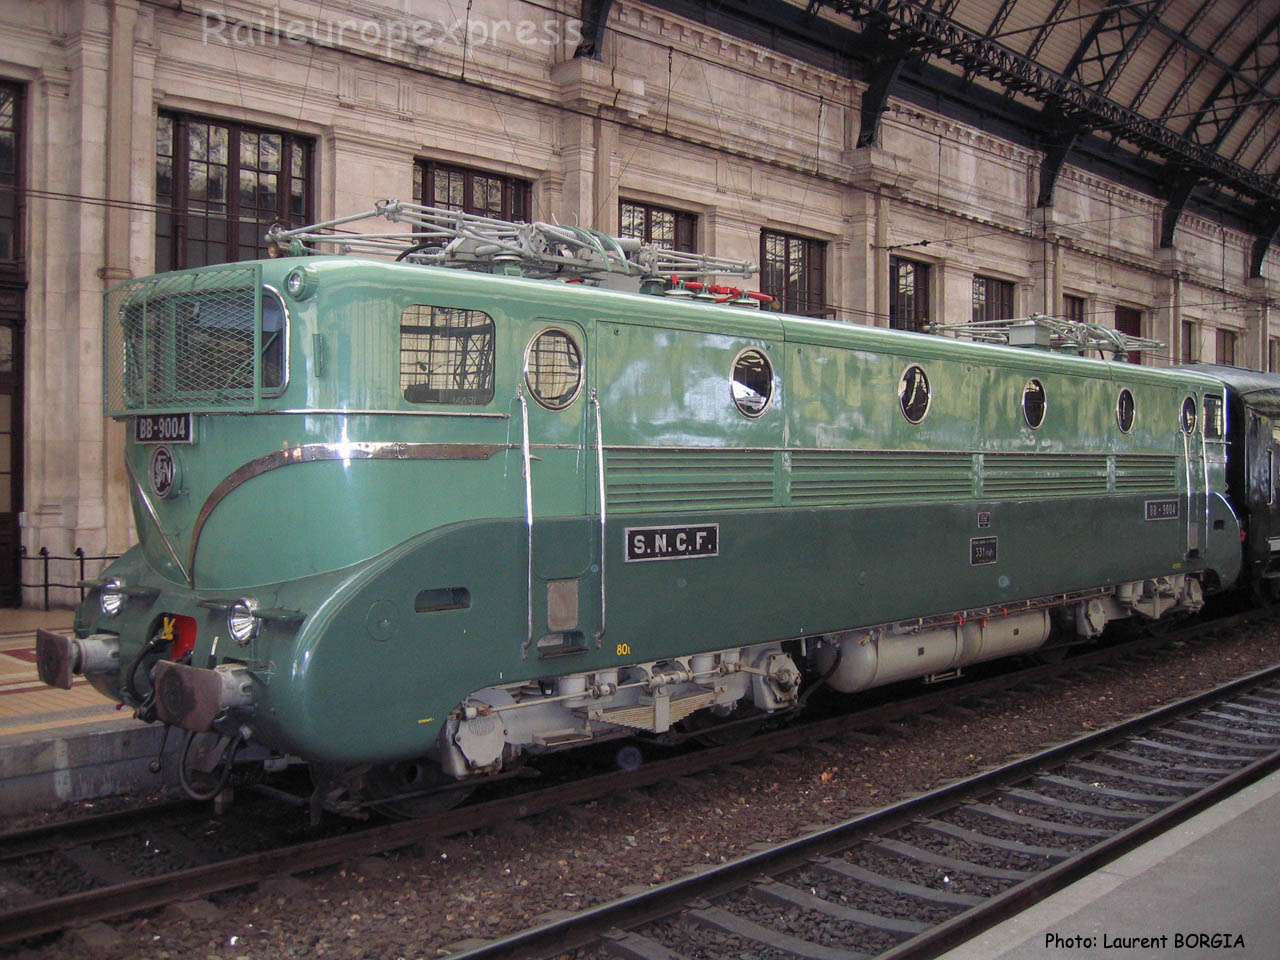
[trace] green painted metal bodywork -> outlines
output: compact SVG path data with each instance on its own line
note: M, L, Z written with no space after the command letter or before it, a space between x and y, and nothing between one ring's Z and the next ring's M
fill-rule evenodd
M181 468L178 496L149 501L173 551L186 563L198 517L205 515L187 586L141 499L153 446L128 443L140 544L107 572L158 593L133 597L117 618L101 616L93 593L79 613L79 631L120 633L126 664L165 614L197 619L196 667L234 660L247 664L260 687L249 723L265 743L314 759L344 764L418 756L428 751L449 711L477 688L1010 602L1171 573L1206 570L1229 584L1240 566L1239 526L1225 498L1224 445L1178 432L1182 399L1223 391L1211 377L557 284L341 258L264 261L262 282L284 291L290 270L308 271L309 297L285 298L289 314L289 379L280 396L260 398L253 412L197 415L195 444L173 447ZM413 303L486 311L495 321L495 390L492 402L474 407L407 403L400 391L399 317ZM531 591L522 456L523 357L531 337L549 325L572 332L586 356L586 387L566 410L551 411L527 399L533 515ZM627 527L718 523L719 555L641 563L623 560ZM774 397L763 415L751 420L734 409L729 387L734 358L747 347L762 350L774 365ZM578 626L554 658L538 652L547 628L547 582L578 581ZM250 594L262 608L303 611L304 620L271 619L243 649L227 638L224 605ZM287 452L346 444L431 444L443 459L308 459ZM924 422L910 425L898 409L898 379L912 362L924 366L933 389ZM605 449L608 520L601 557L594 389L597 393ZM1030 376L1042 381L1049 404L1042 427L1024 424L1020 398ZM417 612L420 594L464 588L470 606ZM254 460L278 453L272 469L245 477L210 508L215 492ZM1122 386L1137 400L1134 429L1121 434L1114 413ZM972 566L970 539L998 537L998 562ZM1178 520L1146 521L1144 503L1178 499ZM1187 510L1199 517L1210 519L1196 553L1188 557ZM1208 499L1188 497L1187 476L1208 480ZM602 627L602 574L608 629Z

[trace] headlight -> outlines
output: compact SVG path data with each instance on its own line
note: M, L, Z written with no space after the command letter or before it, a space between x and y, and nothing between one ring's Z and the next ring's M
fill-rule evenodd
M286 277L284 283L286 291L294 300L304 300L310 297L315 291L317 283L314 268L298 267L291 271Z
M245 597L236 601L231 608L228 615L228 629L232 638L238 645L245 646L257 635L261 621L255 614L257 603L253 598Z
M100 609L105 616L115 616L120 612L124 605L126 599L123 590L124 584L121 579L113 577L104 582L100 595Z

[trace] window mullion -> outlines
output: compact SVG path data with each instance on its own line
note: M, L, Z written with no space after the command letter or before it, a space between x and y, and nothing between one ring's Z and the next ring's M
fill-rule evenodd
M172 245L170 255L173 268L181 269L186 266L186 240L188 233L189 192L188 187L189 173L189 151L188 147L189 135L187 117L177 116L174 125L174 164L173 215L174 219Z
M281 169L278 181L276 199L277 203L275 219L279 222L286 223L286 214L292 193L293 165L293 153L294 147L292 138L283 136L281 150Z
M228 262L234 262L240 259L240 147L240 126L228 123L227 205L226 212L227 226Z

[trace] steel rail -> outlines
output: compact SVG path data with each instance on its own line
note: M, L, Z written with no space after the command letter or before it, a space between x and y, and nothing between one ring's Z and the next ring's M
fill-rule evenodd
M178 799L128 809L106 812L27 827L0 833L0 861L12 860L74 844L90 843L125 835L157 817L186 813L201 817L208 816L207 806L185 799ZM73 837L66 836L69 830L75 830Z
M632 771L616 771L418 819L368 828L335 838L322 839L83 892L0 913L0 944L11 943L79 924L166 905L179 897L186 899L249 885L282 873L296 873L484 827L595 800L615 792L638 789L855 731L879 726L1028 684L1084 670L1206 632L1230 627L1271 615L1270 611L1249 611L1156 637L1143 638L1055 664L1048 664L968 683L834 717L651 763ZM1104 731L1055 749L1064 750L1112 732ZM75 830L77 820L47 827ZM927 794L907 804L927 804L935 794ZM830 834L826 831L802 839L806 843ZM1164 709L1186 709L1190 699ZM1257 682L1258 673L1237 683ZM889 810L909 809L903 804Z
M1156 726L1251 687L1280 678L1278 665L1063 744L896 804L648 890L616 900L452 956L452 960L534 960L587 946L606 937L611 930L635 926L679 912L695 899L711 897L747 887L761 876L772 876L801 866L814 857L847 848L866 836L899 827L916 818L953 807L967 796L988 792L1040 769L1096 751L1137 732ZM1038 901L1227 796L1280 768L1280 749L1225 778L1025 882L877 956L877 960L915 960L936 955Z

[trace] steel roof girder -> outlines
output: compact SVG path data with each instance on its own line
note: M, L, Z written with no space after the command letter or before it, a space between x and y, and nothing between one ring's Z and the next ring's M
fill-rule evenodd
M1018 0L1002 0L1001 4L988 26L985 35L986 40L991 40L1002 31L1003 27ZM966 67L964 79L966 83L970 83L975 75L971 68Z
M1261 152L1255 165L1259 169L1263 168L1270 157L1277 149L1280 144L1280 131L1276 131ZM1280 180L1280 171L1276 171L1271 174L1271 178L1273 182Z
M1181 31L1175 31L1162 21L1157 21L1156 28L1171 39L1157 63L1150 72L1129 105L1133 109L1139 109L1154 88L1156 81L1178 50L1183 48L1198 51L1203 49L1190 41L1190 33L1197 29L1218 0L1203 0ZM1206 50L1203 55L1212 55Z
M1273 102L1264 108L1253 125L1247 132L1232 154L1231 159L1237 162L1244 156L1260 134L1261 134L1273 125L1267 123L1280 108L1280 104ZM1264 162L1274 144L1274 139L1271 144L1261 152L1254 165L1254 169L1260 169L1264 166Z
M1221 96L1222 91L1230 85L1235 93L1235 84L1240 83L1244 88L1244 93L1235 97L1238 102L1237 108L1228 120L1217 125L1217 134L1209 144L1215 150L1220 146L1235 124L1239 122L1247 108L1241 105L1260 95L1267 96L1265 85L1275 77L1280 64L1274 60L1264 67L1260 62L1257 69L1259 75L1257 81L1252 81L1244 76L1244 64L1256 56L1265 43L1275 44L1280 37L1280 14L1277 14L1227 70L1222 78L1206 98L1192 121L1192 126L1198 131L1204 124L1203 119Z
M1056 23L1059 19L1062 12L1071 0L1055 0L1055 4L1049 16L1046 20L1042 28L1033 39L1026 52L1026 56L1033 60L1038 58L1039 53Z
M1211 62L1217 63L1216 52L1232 33L1232 27L1245 17L1260 4L1260 0L1251 0L1211 42L1205 52L1184 75L1178 87L1161 112L1161 118L1166 118L1177 111L1177 106L1188 93L1201 74Z
M1137 112L1104 97L1083 84L1056 73L921 6L911 0L886 0L877 5L867 0L819 0L825 5L848 12L857 20L875 20L892 37L937 54L962 67L970 63L978 65L980 74L1024 92L1027 96L1042 102L1057 99L1065 114L1087 117L1091 126L1119 128L1123 139L1177 162L1203 168L1237 190L1257 198L1280 199L1280 185Z

